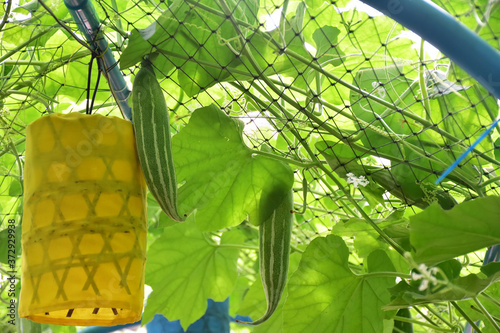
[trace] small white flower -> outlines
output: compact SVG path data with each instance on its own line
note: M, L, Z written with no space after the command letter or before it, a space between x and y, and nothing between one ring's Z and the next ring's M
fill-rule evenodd
M417 269L420 273L420 274L416 272L412 272L412 279L415 281L422 279L422 281L419 287L419 291L423 291L427 289L430 282L433 286L437 285L438 281L435 275L438 271L439 270L435 267L428 268L425 264L420 264L418 268Z
M347 183L349 184L353 184L354 187L357 188L361 185L363 187L367 186L369 183L369 181L362 175L358 177L357 177L352 173L347 173Z
M380 82L375 81L373 82L372 83L372 88L374 89L374 93L378 95L381 98L385 98L386 94L386 91L382 83Z

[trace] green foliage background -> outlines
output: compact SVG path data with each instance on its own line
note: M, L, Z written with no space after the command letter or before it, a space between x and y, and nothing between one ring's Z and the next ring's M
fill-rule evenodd
M289 280L281 305L271 320L253 329L235 324L232 329L239 332L402 332L403 322L411 321L415 332L458 332L468 322L478 321L482 332L498 332L500 315L499 266L494 263L481 268L485 248L500 243L498 228L499 133L497 128L441 185L433 185L438 175L466 149L498 115L497 101L479 84L431 46L390 19L355 1L179 0L168 1L94 0L105 37L130 84L144 55L152 59L170 110L174 157L178 174L180 210L190 214L184 225L168 220L152 197L148 197L149 242L146 282L153 290L144 313L144 323L159 312L187 327L204 313L208 297L220 302L230 296L231 312L258 318L267 307L258 272L258 229L252 219L269 184L294 188L295 213ZM9 19L0 29L0 260L3 272L7 271L7 221L14 218L19 228L22 218L24 132L27 124L49 112L85 112L87 91L96 89L94 113L121 116L105 80L98 82L96 65L89 77L90 51L82 46L35 1L20 1L18 7L0 3L0 15ZM435 1L499 50L500 12L495 1ZM47 3L60 21L81 37L62 0ZM426 289L417 274L424 274L423 263L437 268ZM3 305L0 309L0 330L11 330ZM74 332L76 328L42 326L36 329L58 332ZM6 282L1 280L1 301L7 301ZM352 178L369 182L355 187ZM410 317L399 309L409 308Z

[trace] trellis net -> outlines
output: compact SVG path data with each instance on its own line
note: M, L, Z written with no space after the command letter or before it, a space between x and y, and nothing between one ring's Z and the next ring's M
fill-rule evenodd
M288 163L294 171L294 201L295 217L292 245L302 250L314 239L331 233L344 237L352 253L351 263L358 264L372 251L380 246L379 237L364 220L369 219L382 228L386 235L406 251L410 250L407 218L435 204L446 210L471 199L498 195L500 158L496 147L499 129L494 131L439 185L433 184L437 178L497 117L498 107L496 98L434 47L389 18L358 1L286 1L248 0L126 1L93 1L101 22L100 27L130 87L143 57L150 56L170 110L171 129L175 135L187 125L194 110L213 105L230 117L244 122L243 139L247 146L258 154ZM51 14L36 2L1 2L0 77L1 166L0 191L1 241L6 242L8 220L21 223L23 191L22 178L26 125L47 113L86 112L93 101L92 113L122 117L106 80L99 77L96 56L74 38L84 39L62 1L46 2ZM499 50L500 11L495 1L450 1L435 2ZM169 225L151 197L148 210L150 229ZM473 273L482 264L483 253L467 256L461 263ZM241 254L243 263L255 262L255 250ZM254 266L240 274L256 280ZM0 257L7 263L5 250Z

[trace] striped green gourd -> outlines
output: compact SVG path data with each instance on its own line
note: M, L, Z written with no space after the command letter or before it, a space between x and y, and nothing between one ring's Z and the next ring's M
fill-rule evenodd
M182 221L186 219L179 215L177 207L177 183L171 148L170 125L168 111L161 87L158 82L153 68L150 62L146 60L141 63L141 67L134 80L132 92L133 105L132 110L132 118L135 134L136 144L140 162L148 188L166 214L175 221Z
M276 309L281 299L287 281L293 217L293 193L290 189L280 203L273 200L263 206L275 205L275 208L271 210L271 214L266 216L261 216L262 220L259 226L259 252L260 272L267 302L267 309L264 315L260 319L248 324L257 325L262 323L269 319ZM264 212L269 212L269 209L263 209ZM271 194L270 198L276 197Z

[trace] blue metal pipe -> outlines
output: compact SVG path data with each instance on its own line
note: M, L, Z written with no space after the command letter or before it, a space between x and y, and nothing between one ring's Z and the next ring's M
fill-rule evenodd
M113 95L125 119L132 119L131 110L128 104L128 99L130 95L130 91L119 68L118 64L113 55L108 43L100 29L100 21L91 0L64 0L65 4L78 26L80 31L84 34L86 39L90 46L97 54L100 62L104 70L104 74L107 80Z

